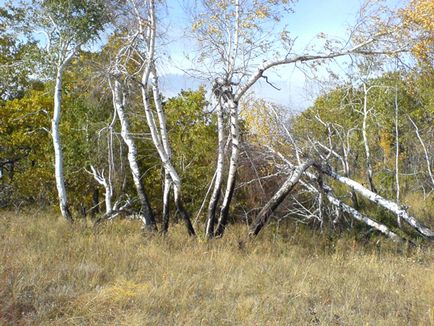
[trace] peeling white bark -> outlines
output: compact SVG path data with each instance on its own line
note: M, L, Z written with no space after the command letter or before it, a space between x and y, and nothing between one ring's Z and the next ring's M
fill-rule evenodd
M217 105L217 115L218 137L218 151L217 164L215 174L215 179L214 186L212 194L210 198L208 209L208 214L206 222L205 233L208 238L212 238L214 235L214 229L216 218L216 211L221 194L221 189L223 176L224 162L224 119L223 108L220 102Z
M377 194L371 191L355 181L346 177L341 176L334 172L330 168L323 167L319 169L321 172L346 185L360 194L371 201L383 207L404 220L411 226L416 229L419 233L423 235L429 239L434 240L434 232L415 218L409 214L406 207L400 206L396 203L392 201L388 200Z
M367 172L368 180L370 187L371 191L376 192L376 190L373 181L373 171L372 167L370 150L369 145L367 133L367 122L369 111L367 107L368 105L368 94L369 88L368 90L365 83L363 83L364 96L363 105L362 135L365 151L367 168Z
M129 123L125 111L125 105L126 97L123 91L121 81L115 80L112 86L113 102L118 116L121 123L121 135L128 148L128 160L133 179L140 202L142 211L140 217L145 227L152 230L156 229L155 219L147 196L145 192L137 160L137 149L134 140L131 135L129 129Z
M57 70L55 83L54 100L54 108L51 126L51 134L53 143L55 158L55 174L56 186L58 194L60 210L62 215L67 221L72 222L72 216L69 209L64 177L63 162L63 154L59 129L59 127L61 116L62 94L62 79L64 70L75 54L76 49L69 53L69 55L64 59L62 63L57 66Z
M239 116L238 108L238 104L231 99L229 99L228 103L230 115L230 125L231 147L231 155L229 165L228 177L226 187L225 193L222 204L220 210L220 215L217 227L215 232L215 236L221 237L223 234L228 220L230 204L232 199L235 188L236 176L238 166L239 150L240 138L239 129L238 114Z
M155 51L156 26L155 9L155 0L150 0L148 4L148 21L144 22L135 6L136 15L139 25L139 31L141 36L147 47L144 59L145 61L140 85L144 109L147 122L153 143L157 151L165 171L165 182L163 200L165 207L164 218L168 218L168 201L170 190L170 185L173 184L174 196L175 205L186 225L189 235L195 235L194 229L191 223L189 215L185 209L182 199L181 191L182 187L182 182L171 160L171 152L166 125L166 118L161 101L161 97L159 89L158 76L154 61ZM159 126L158 130L157 124L149 102L148 87L150 76L151 78L151 85ZM168 222L164 221L163 232L167 232ZM147 26L145 30L144 26Z
M371 218L361 213L352 207L346 204L334 196L333 192L332 192L331 188L325 185L322 185L322 188L326 195L330 203L346 212L355 219L366 224L371 227L382 233L391 239L396 242L403 242L402 238L392 231L385 225L377 222Z
M275 210L292 190L298 182L303 174L314 162L312 161L308 161L296 167L293 171L290 178L288 178L262 209L256 218L255 222L251 225L249 233L250 236L256 236L266 224L271 216Z
M382 233L394 241L399 242L403 241L402 238L392 231L385 225L376 221L370 217L367 216L361 213L354 208L348 205L336 197L333 193L332 188L325 184L326 183L321 182L320 184L321 188L326 195L330 203L340 209L348 213L352 217L357 220L364 223ZM271 149L270 150L285 162L291 169L295 166L280 153ZM300 183L309 191L317 194L319 191L313 186L300 180ZM317 176L310 172L305 170L304 173L311 181L318 182Z
M100 171L97 171L91 164L91 173L96 181L105 188L105 200L106 214L110 214L111 213L113 209L112 204L112 199L113 191L112 186L108 179L106 178L104 174L104 170Z

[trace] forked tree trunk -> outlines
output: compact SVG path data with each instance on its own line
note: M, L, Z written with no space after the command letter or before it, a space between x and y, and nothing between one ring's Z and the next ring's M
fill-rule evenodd
M206 222L205 233L208 238L212 238L214 235L214 228L216 221L216 212L218 204L220 199L224 165L224 125L223 108L220 102L217 108L218 141L218 154L216 170L216 174L214 186L212 194L210 198L208 209L208 213Z
M171 154L166 127L166 120L162 105L160 96L157 71L155 67L155 46L157 23L156 24L155 4L155 0L150 0L144 4L147 11L147 17L143 18L139 9L133 1L132 4L138 23L138 28L142 39L146 47L146 51L137 50L143 54L144 63L140 86L141 88L142 97L147 123L150 130L152 141L158 153L164 169L165 169L165 187L163 200L168 198L171 184L169 182L168 175L173 186L175 204L186 225L189 235L195 235L194 229L191 223L189 215L185 210L181 194L181 180L171 161ZM157 127L155 119L149 101L148 90L148 86L150 75L152 79L152 89L154 98L154 102L159 122L159 131ZM166 232L168 227L168 220L163 222L163 232ZM166 202L166 212L168 213L168 202ZM169 219L167 214L163 219Z
M157 230L156 225L155 218L145 191L137 161L137 149L134 140L131 135L129 129L129 123L125 111L125 103L126 99L122 88L122 84L117 80L115 80L114 85L112 89L113 99L117 114L121 123L121 135L128 148L128 160L133 179L140 202L141 206L141 212L140 216L145 227L150 230Z
M154 67L149 67L149 70L152 70L152 88L154 96L154 101L156 108L160 126L160 130L158 130L156 124L154 116L150 106L147 90L147 86L149 74L145 71L142 77L141 89L144 108L148 126L150 130L152 140L165 170L165 173L170 176L171 181L173 185L175 205L185 224L189 235L196 235L188 213L185 209L181 194L181 180L171 161L170 153L170 149L166 127L165 115L162 106L158 86L158 81Z
M235 189L236 175L238 166L239 150L240 137L239 133L238 110L238 103L233 101L232 99L229 99L228 103L230 115L230 123L231 145L231 155L229 165L228 177L227 182L225 193L222 204L220 210L220 214L218 224L215 232L215 236L219 237L223 236L228 220L230 206L233 195Z
M113 209L112 202L112 198L113 192L112 185L109 178L108 180L104 175L104 171L98 172L91 164L91 168L92 174L94 178L100 185L104 187L105 191L105 200L106 214L110 214Z

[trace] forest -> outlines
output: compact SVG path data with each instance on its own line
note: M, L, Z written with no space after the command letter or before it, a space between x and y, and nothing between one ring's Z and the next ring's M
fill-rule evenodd
M39 324L321 324L427 324L434 322L432 295L434 280L428 271L433 267L432 244L434 237L434 3L429 0L412 0L391 6L391 1L369 0L354 10L355 23L347 29L345 38L334 38L319 31L315 41L303 48L286 24L297 13L295 0L209 0L176 2L190 20L182 34L192 51L183 58L190 64L182 73L201 86L182 89L176 96L165 91L165 72L177 66L168 54L175 45L172 34L180 20L171 11L171 0L25 0L0 3L0 210L1 222L0 285L0 321L9 324L32 322ZM257 85L278 89L273 79L288 66L301 71L314 86L308 106L301 112L262 97ZM285 300L300 297L291 314L283 310L278 285L288 265L312 266L306 290L302 277L298 295L284 282ZM400 294L376 308L363 306L373 298L390 297L386 289L380 295L368 286L371 277L372 284L386 284ZM320 287L322 265L329 266L329 290ZM230 310L224 296L230 301L239 296L242 304ZM343 273L343 296L333 278ZM269 293L274 310L263 310ZM261 277L260 269L274 265L278 266ZM183 269L195 280L191 284ZM404 295L410 287L416 292ZM247 289L257 283L256 291ZM360 291L350 288L357 283Z

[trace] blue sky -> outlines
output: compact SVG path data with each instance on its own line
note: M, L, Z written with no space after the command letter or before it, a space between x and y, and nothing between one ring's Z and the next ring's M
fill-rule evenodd
M295 13L286 15L282 21L282 25L287 25L292 36L298 37L294 49L298 51L303 51L307 45L315 44L316 36L321 32L326 34L331 38L346 39L348 26L354 25L359 9L364 1L358 0L300 0L293 5ZM192 49L192 44L182 39L183 29L188 27L188 18L182 8L189 1L183 0L169 0L167 8L168 13L172 22L169 29L169 35L176 39L170 46L168 52L172 59L171 64L165 64L159 69L167 75L162 81L168 95L174 95L182 88L195 87L200 83L189 78L184 78L178 74L183 74L179 68L187 69L189 64L184 55ZM288 66L283 68L279 68L278 73L268 73L272 82L282 90L278 91L263 82L255 86L254 90L257 95L266 99L283 105L294 111L300 111L312 103L315 96L314 83L306 80L305 75L293 66ZM387 3L392 6L399 6L404 1L396 0L388 0Z
M345 38L348 27L354 24L358 11L362 4L363 0L300 0L294 4L294 13L283 17L282 24L287 26L291 33L292 37L297 36L295 50L302 51L308 44L315 44L315 38L318 33L322 32L333 38ZM160 66L160 72L166 76L162 78L163 89L166 93L166 97L175 95L183 88L195 88L201 83L185 76L182 70L190 66L184 55L192 49L191 41L183 37L185 29L189 28L189 17L185 9L196 0L167 0L167 14L170 21L167 26L167 37L171 40L166 50L172 60L165 60ZM257 96L276 102L296 111L303 109L311 103L315 96L306 90L311 87L312 83L306 82L304 74L292 66L279 69L278 73L268 74L273 83L282 90L278 91L264 83L260 83L253 88ZM400 6L406 1L400 0L385 0L390 6ZM5 0L0 0L0 6L4 5Z

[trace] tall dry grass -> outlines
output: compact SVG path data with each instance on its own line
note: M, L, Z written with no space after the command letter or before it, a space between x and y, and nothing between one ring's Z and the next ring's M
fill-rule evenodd
M429 248L409 249L395 246L380 238L363 245L348 236L338 240L301 229L279 232L269 228L254 242L244 241L245 231L242 226L231 227L224 239L208 242L187 237L182 226L174 226L167 237L143 235L135 221L117 221L105 225L95 233L85 222L71 226L49 213L19 214L0 212L0 324L76 325L358 325L434 325L434 276L433 251Z

